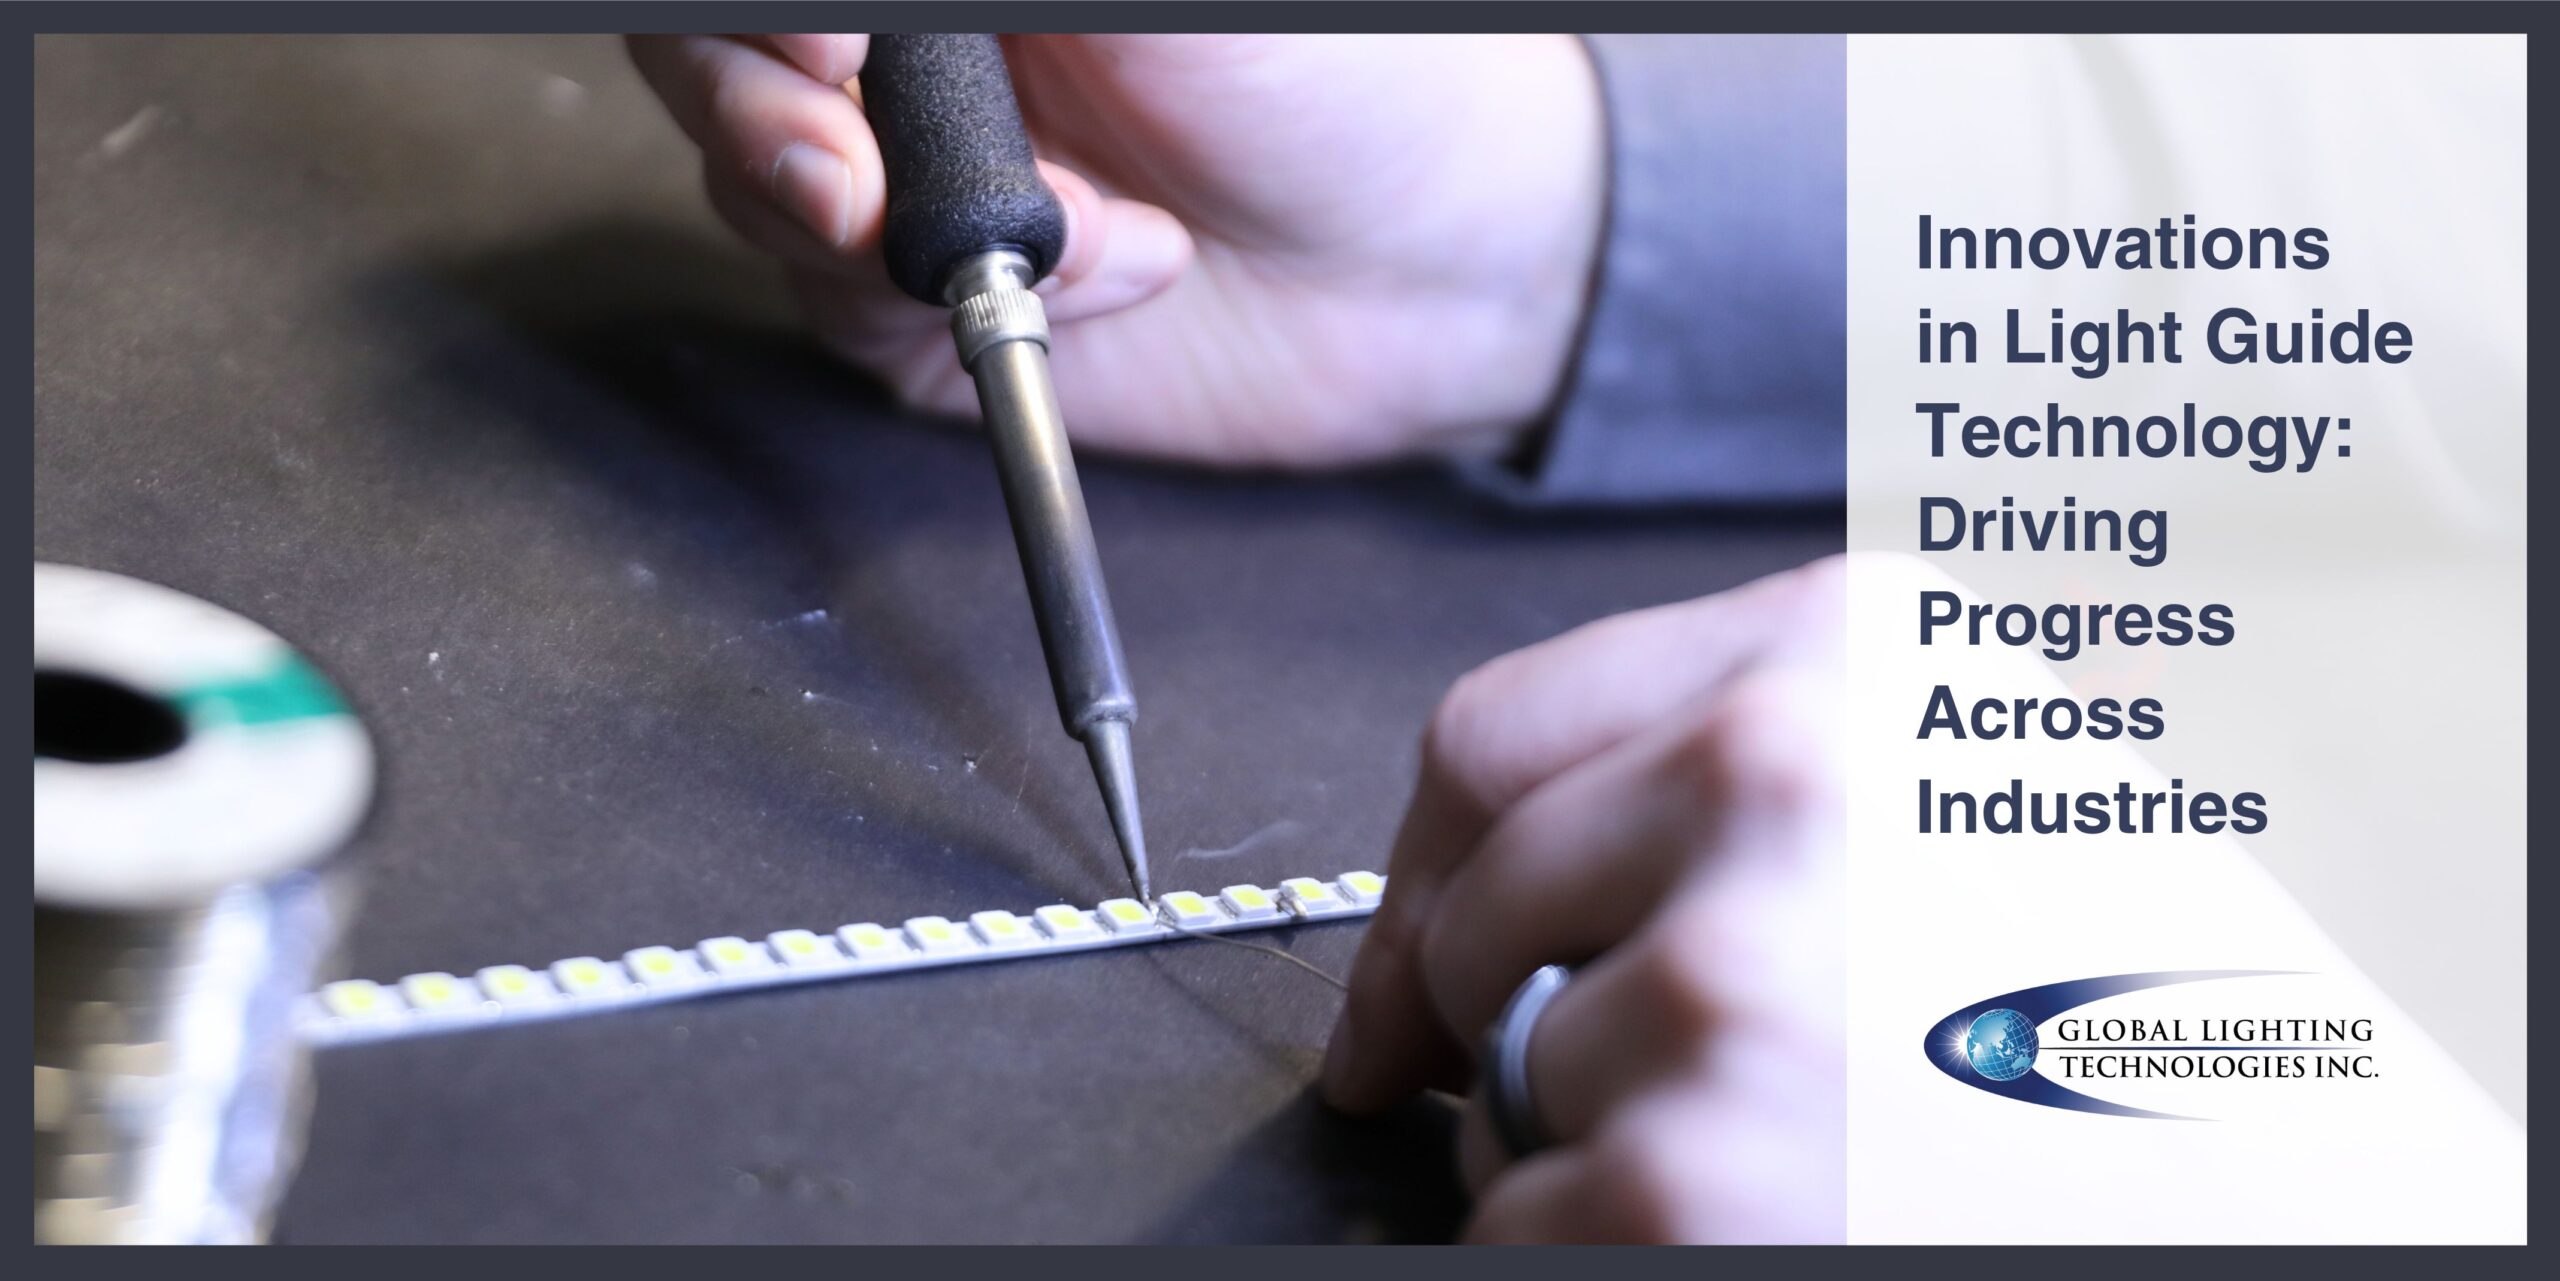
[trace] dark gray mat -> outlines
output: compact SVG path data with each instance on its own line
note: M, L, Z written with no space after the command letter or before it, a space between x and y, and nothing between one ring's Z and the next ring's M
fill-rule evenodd
M369 978L921 913L1098 899L1117 890L1106 828L1080 754L1058 731L989 460L969 435L903 419L795 336L771 271L726 241L699 204L691 159L607 40L48 39L36 50L36 553L155 579L251 613L313 652L368 716L385 759L383 799L357 850L367 896L347 960ZM287 1240L1321 1240L1442 1236L1465 1209L1449 1175L1443 1107L1364 1124L1328 1116L1307 1092L1338 995L1294 969L1231 949L1193 944L755 995L599 1019L327 1052L308 1162L281 1224ZM1487 510L1435 476L1209 477L1091 460L1085 478L1145 712L1136 740L1163 885L1204 887L1379 864L1408 785L1418 727L1445 683L1478 661L1612 611L1707 592L1833 549L1838 520L1533 519ZM1357 939L1348 923L1273 937L1339 971ZM1227 860L1164 860L1264 834Z

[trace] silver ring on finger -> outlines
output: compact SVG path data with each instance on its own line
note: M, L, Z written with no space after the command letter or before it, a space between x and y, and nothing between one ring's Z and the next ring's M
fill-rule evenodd
M1569 967L1550 964L1535 970L1515 991L1489 1031L1485 1053L1487 1102L1491 1123L1501 1143L1513 1159L1524 1158L1550 1145L1550 1137L1536 1110L1528 1067L1529 1049L1539 1017L1572 977Z

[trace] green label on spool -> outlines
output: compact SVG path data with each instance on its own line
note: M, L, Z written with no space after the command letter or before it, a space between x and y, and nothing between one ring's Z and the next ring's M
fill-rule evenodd
M309 718L348 715L349 711L325 676L298 655L288 652L265 674L181 689L172 696L192 726L199 728L214 725L255 725Z

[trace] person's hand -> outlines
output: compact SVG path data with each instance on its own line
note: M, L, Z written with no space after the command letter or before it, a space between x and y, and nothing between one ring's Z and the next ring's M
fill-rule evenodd
M1426 732L1420 779L1393 852L1387 895L1363 942L1324 1068L1325 1098L1349 1112L1374 1112L1427 1087L1466 1088L1474 1049L1517 985L1543 963L1580 966L1538 1022L1529 1057L1530 1086L1553 1147L1511 1163L1495 1138L1480 1088L1460 1125L1460 1164L1479 1196L1471 1240L1840 1240L1846 1227L1842 736L1846 575L1834 559L1712 597L1610 618L1492 662L1456 682Z
M1579 41L1569 36L1323 37L1185 36L1008 37L1006 50L1031 136L1067 212L1067 241L1048 295L1055 381L1071 432L1088 444L1196 462L1316 466L1412 455L1497 453L1546 410L1565 374L1597 253L1603 202L1603 130L1596 78ZM973 390L953 355L945 314L898 293L881 266L882 161L851 88L868 48L865 35L631 36L631 57L702 153L712 203L745 238L782 259L823 340L915 404L944 413L974 414Z

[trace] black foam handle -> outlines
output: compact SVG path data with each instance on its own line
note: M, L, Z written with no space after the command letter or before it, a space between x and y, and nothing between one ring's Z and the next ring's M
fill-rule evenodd
M874 34L860 78L864 110L879 143L887 179L883 252L891 277L902 289L925 302L944 304L941 288L946 272L973 255L1000 248L1018 249L1031 261L1036 278L1047 276L1064 248L1064 210L1037 170L998 40L989 34Z

